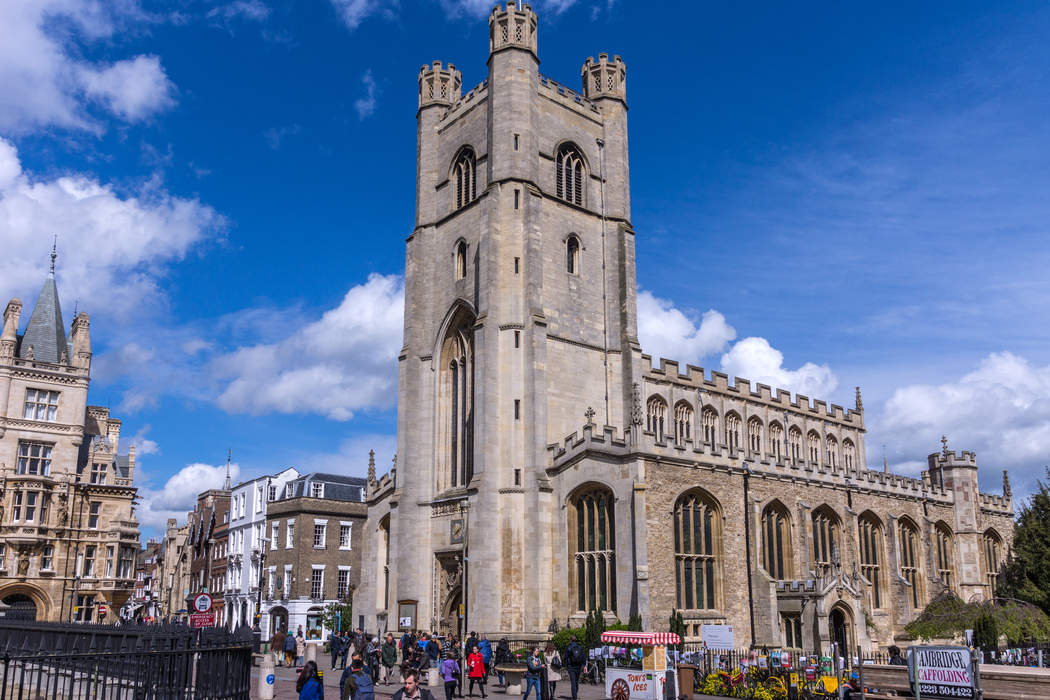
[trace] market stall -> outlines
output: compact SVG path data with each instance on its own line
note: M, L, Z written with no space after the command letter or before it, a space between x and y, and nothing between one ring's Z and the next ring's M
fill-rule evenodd
M612 700L662 700L667 697L678 698L677 677L674 668L668 668L666 648L668 644L679 644L681 640L676 633L652 633L618 631L602 633L601 641L606 644L642 648L641 668L619 668L611 667L606 669L606 697Z

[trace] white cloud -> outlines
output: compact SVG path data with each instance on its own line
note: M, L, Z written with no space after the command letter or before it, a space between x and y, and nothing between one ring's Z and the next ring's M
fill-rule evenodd
M397 0L330 0L339 17L349 30L355 30L367 17L378 16L389 18L395 17L400 4Z
M151 431L151 425L147 424L142 427L135 435L130 438L130 443L135 447L136 453L136 457L161 453L157 442L149 439L145 436Z
M248 21L263 22L270 16L271 10L267 5L257 0L236 0L227 4L215 7L208 11L207 18L215 20L220 20L225 23L239 19Z
M220 215L197 199L174 197L152 181L125 195L87 174L70 173L51 179L36 179L22 170L16 148L0 137L0 249L5 252L6 273L0 277L0 300L24 294L24 301L34 299L47 270L47 256L54 232L59 233L58 275L64 300L78 299L82 308L106 309L109 315L127 315L164 301L156 281L164 274L166 265L183 257L194 247L219 235L225 223Z
M941 384L918 384L898 388L886 402L881 415L873 423L869 430L890 449L895 468L899 468L898 461L921 462L924 469L926 455L939 449L942 434L948 436L950 450L976 450L981 473L995 479L999 469L1009 468L1020 488L1014 492L1031 493L1036 479L1043 476L1042 466L1050 460L1050 366L1034 366L1025 358L1009 352L991 353L981 361L975 370L954 381Z
M392 406L396 398L396 357L402 343L404 294L400 277L372 274L366 283L350 288L340 305L290 336L277 342L246 347L218 358L214 363L213 370L225 386L218 399L218 405L229 412L258 414L273 411L284 413L314 413L336 420L350 420L355 410Z
M366 92L365 96L355 100L354 107L361 121L373 114L376 108L377 100L377 85L372 73L372 69L368 69L362 76L362 83L364 84Z
M101 122L88 108L88 102L95 102L114 115L126 121L138 121L173 105L173 87L156 56L138 56L106 65L80 59L80 44L112 40L134 25L148 19L134 0L108 4L99 0L15 0L0 3L0 23L4 37L0 44L0 133L24 133L51 126L102 131Z
M748 337L737 342L721 358L722 371L732 377L739 377L749 379L753 385L757 383L767 384L774 388L784 388L811 398L826 399L838 387L838 379L827 365L817 365L809 361L794 371L783 367L783 354L771 345L764 337Z
M506 5L506 0L440 0L441 4L450 15L454 17L465 15L478 18L487 17L495 5ZM578 0L532 0L531 4L537 12L549 12L555 15L559 15L577 4ZM595 18L597 10L601 8L601 4L594 4L592 8L591 17ZM611 8L616 0L607 0L604 4L606 8Z
M643 351L657 358L676 359L683 367L686 363L699 364L702 358L723 351L729 342L736 338L736 332L718 311L710 310L703 314L699 325L675 307L671 301L656 297L647 291L640 291L637 298L639 336Z
M138 518L144 529L154 529L164 530L167 518L175 518L184 525L187 512L193 509L198 494L206 490L222 488L225 480L226 464L215 466L202 463L193 463L184 467L170 477L161 489L139 488L140 502L137 511ZM230 468L232 482L237 483L240 467L235 462Z

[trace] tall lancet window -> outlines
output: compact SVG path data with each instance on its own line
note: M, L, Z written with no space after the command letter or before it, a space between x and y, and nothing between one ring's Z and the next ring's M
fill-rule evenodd
M474 200L476 196L476 158L472 148L465 146L460 151L454 163L452 178L454 183L455 209L462 208Z
M473 347L470 321L464 313L460 322L451 325L442 347L441 364L441 378L439 388L440 427L442 432L439 438L444 445L438 452L443 464L439 469L438 480L438 490L466 486L472 477L473 399Z
M583 199L584 169L582 156L576 147L571 144L564 144L559 149L556 156L556 191L557 197L574 204L583 206Z

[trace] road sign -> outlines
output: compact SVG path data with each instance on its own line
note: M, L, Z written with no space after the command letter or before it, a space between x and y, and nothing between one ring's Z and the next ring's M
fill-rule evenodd
M932 700L936 698L953 699L971 699L976 697L974 662L970 649L956 646L918 646L908 649L908 659L912 679L917 685L922 698Z
M191 627L197 628L206 627L211 627L215 625L215 613L211 612L205 613L193 613L189 615Z
M104 617L107 613L107 605L105 604L100 604L98 608L98 613L100 617Z
M212 599L210 595L206 593L201 593L194 597L193 603L194 611L197 613L208 613L212 608Z

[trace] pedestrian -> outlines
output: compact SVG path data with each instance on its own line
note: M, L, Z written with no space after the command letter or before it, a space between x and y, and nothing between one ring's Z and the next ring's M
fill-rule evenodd
M347 659L353 648L353 641L348 630L342 634L341 647L341 668L345 670L347 665Z
M457 680L460 674L460 668L454 657L453 653L449 651L440 666L440 671L444 684L446 700L452 700L456 694Z
M329 650L331 658L331 666L332 670L335 670L337 666L338 660L342 652L342 638L338 631L334 631L330 634L329 641Z
M490 674L493 654L493 649L491 644L486 635L483 634L478 644L478 648L482 656L485 669L486 680Z
M561 680L561 675L559 672L563 667L563 663L560 655L555 646L552 642L548 642L544 652L545 659L548 666L548 674L547 678L549 687L549 696L550 700L554 700L557 682Z
M438 642L428 635L425 647L427 653L429 657L431 667L435 667L439 665L440 649Z
M409 670L403 675L403 687L394 693L392 700L434 700L433 696L428 689L424 688L419 685L419 675L417 671Z
M371 678L365 671L361 659L354 659L349 670L343 673L340 680L340 700L374 700L374 685Z
M366 649L365 660L365 665L373 680L373 684L378 683L379 673L379 668L381 665L381 647L379 637L374 637L369 643Z
M390 678L397 662L398 653L397 644L392 633L387 632L385 641L382 646L381 653L381 661L383 672L383 685L390 685Z
M482 655L478 650L476 644L466 658L466 665L468 670L469 684L469 690L468 695L472 698L475 685L479 685L482 698L486 698L485 685L485 667Z
M283 647L286 665L290 667L295 664L296 640L292 635L286 633L283 643Z
M504 672L498 669L498 665L512 663L513 659L507 638L503 636L498 643L495 655L495 662L497 666L497 677L500 687L506 688L506 677Z
M573 639L567 647L564 662L570 681L571 700L577 700L580 675L586 665L586 655L582 647L576 639Z
M540 649L537 645L532 650L526 661L526 690L521 700L528 700L531 689L535 688L536 694L536 700L543 700L541 688L541 683L542 671L545 665L540 657Z
M323 700L323 685L318 675L317 666L315 662L309 661L303 667L299 674L295 689L298 693L299 700Z
M280 667L284 651L284 642L286 635L279 627L274 633L270 641L270 645L269 649L273 654L275 658L275 665Z
M907 662L902 655L900 648L895 645L891 645L888 650L890 657L888 663L890 665L906 666Z
M479 643L477 633L472 631L469 634L467 639L465 643L465 655L468 657L477 647Z
M306 643L300 626L295 639L296 647L296 654L297 658L296 663L298 667L302 667L304 659Z

